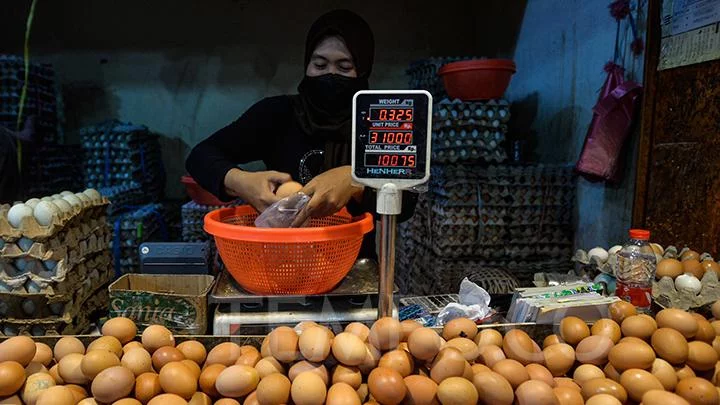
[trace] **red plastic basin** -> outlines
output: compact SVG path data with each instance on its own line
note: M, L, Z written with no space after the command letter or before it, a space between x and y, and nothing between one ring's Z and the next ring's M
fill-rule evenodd
M444 65L437 73L443 78L444 86L450 98L464 100L484 100L501 98L509 85L512 76L516 71L516 65L512 60L502 59L486 59L484 60L471 60L455 62Z
M193 201L200 205L211 206L222 206L227 205L230 203L223 202L215 197L214 195L204 189L190 176L181 176L181 182L185 185L187 193Z

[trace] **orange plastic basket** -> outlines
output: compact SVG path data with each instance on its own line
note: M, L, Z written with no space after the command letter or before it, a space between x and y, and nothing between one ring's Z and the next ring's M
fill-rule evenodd
M374 229L373 217L368 213L354 219L346 210L329 217L312 219L308 227L287 229L255 228L254 222L259 213L249 205L215 210L205 215L204 230L214 236L218 251L229 272L238 283L249 292L262 295L307 295L324 293L333 289L347 274L353 266L359 253L364 235Z

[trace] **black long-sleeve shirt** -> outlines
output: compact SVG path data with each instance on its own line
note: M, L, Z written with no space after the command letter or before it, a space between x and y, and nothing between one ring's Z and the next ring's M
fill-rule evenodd
M205 189L224 201L229 201L233 198L225 193L224 180L227 172L241 164L257 161L263 161L268 169L288 173L296 180L304 184L322 171L324 162L323 153L325 144L323 140L310 137L301 128L294 114L290 96L278 96L263 99L251 107L234 122L218 131L194 147L186 161L186 168L193 178ZM366 187L361 203L351 200L347 207L350 214L357 215L365 212L376 213L376 192L372 189ZM418 195L406 191L403 195L403 209L398 218L399 222L405 221L413 215ZM375 240L375 232L370 232L364 239L360 257L376 259Z

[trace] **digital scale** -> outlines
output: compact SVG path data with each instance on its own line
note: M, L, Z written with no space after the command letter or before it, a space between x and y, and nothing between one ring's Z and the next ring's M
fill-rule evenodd
M223 270L209 299L210 303L216 305L213 328L214 335L265 334L277 325L292 325L302 321L313 321L331 326L339 332L350 322L364 322L370 324L379 317L388 316L397 317L397 304L394 298L395 287L394 280L396 217L402 211L402 192L427 182L430 176L432 101L430 93L421 90L387 91L368 90L356 93L353 99L352 162L352 177L354 182L377 190L377 213L381 215L380 231L379 266L374 261L361 258L341 283L330 293L312 296L256 296L245 291Z

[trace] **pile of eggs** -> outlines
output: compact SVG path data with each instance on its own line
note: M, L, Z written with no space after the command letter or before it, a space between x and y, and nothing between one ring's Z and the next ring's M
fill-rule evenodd
M720 265L710 258L700 261L701 256L698 252L691 250L686 250L680 255L679 260L675 258L664 258L658 261L656 269L656 276L658 280L664 277L669 277L673 279L675 284L675 288L679 291L689 291L697 295L702 289L701 280L707 271L711 271L716 273L720 278Z
M264 340L260 348L223 342L208 351L201 342L190 340L177 344L171 331L157 324L147 328L136 342L136 325L127 318L113 318L102 326L102 335L86 347L75 337L62 337L53 348L26 337L13 337L0 344L0 398L0 404L59 405L88 405L101 404L134 405L216 404L221 405L361 405L471 405L479 403L491 405L612 405L641 403L645 405L720 404L719 384L720 320L712 322L699 315L675 309L665 309L653 317L638 313L630 303L618 302L610 306L611 319L601 319L590 327L578 317L565 317L557 327L557 333L544 338L542 349L526 332L515 328L504 335L493 329L478 329L474 322L461 317L448 322L440 334L415 322L381 318L370 327L354 322L337 334L313 322L304 322L294 327L277 327ZM720 301L713 306L714 317L720 319Z
M73 193L69 191L64 191L58 194L41 198L33 198L23 203L15 203L7 212L7 219L11 226L15 228L20 228L25 217L34 217L38 224L42 226L50 226L55 220L59 216L70 214L74 211L102 202L102 197L98 191L94 189L88 189L80 193Z

